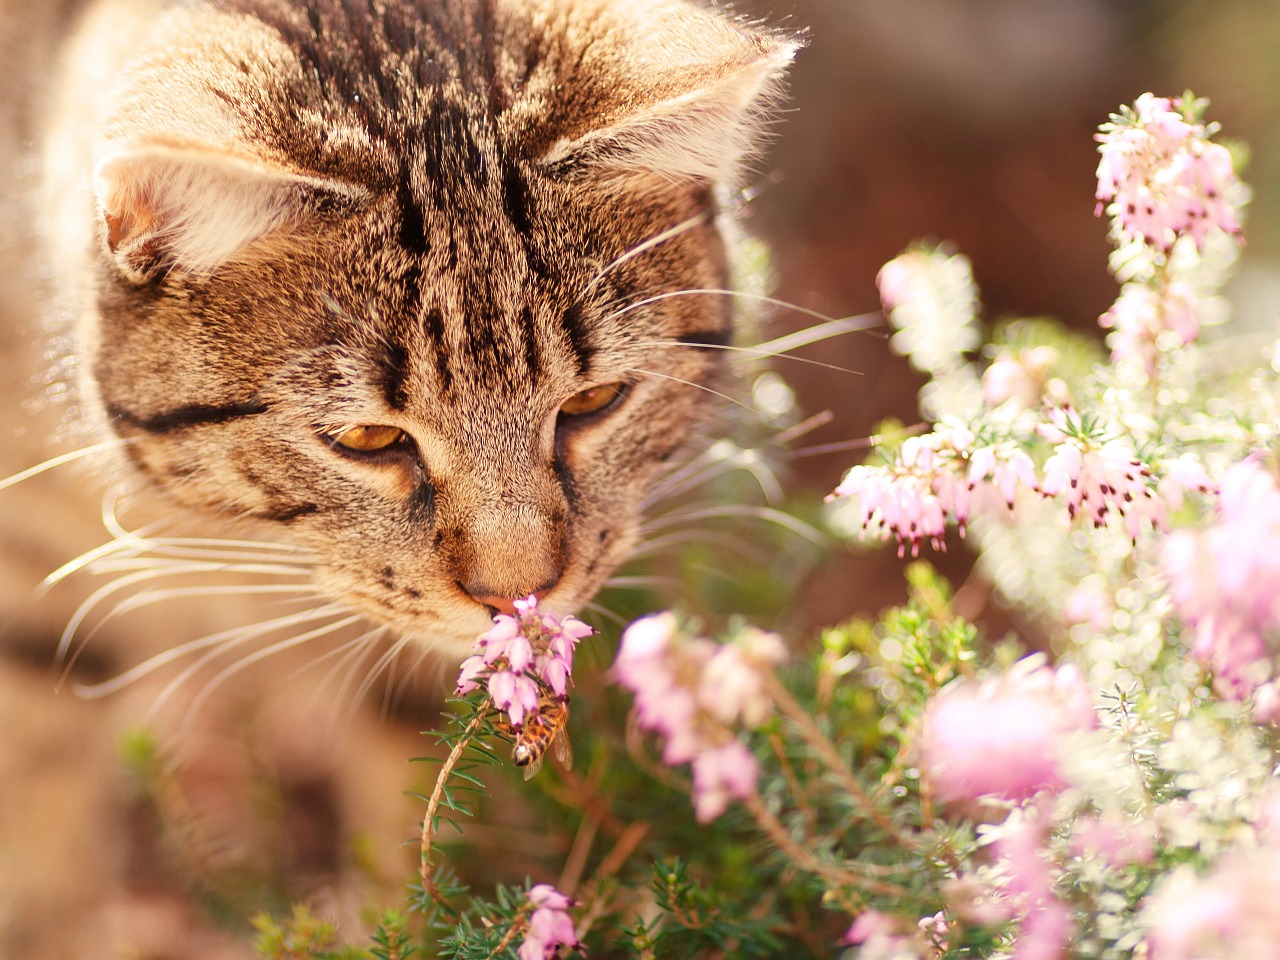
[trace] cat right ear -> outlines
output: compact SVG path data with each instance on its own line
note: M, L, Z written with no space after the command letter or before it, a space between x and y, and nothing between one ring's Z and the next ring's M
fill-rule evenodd
M797 40L751 31L684 5L658 4L639 8L644 24L630 32L645 37L645 70L619 78L606 87L583 91L579 116L541 158L545 168L560 174L652 175L669 180L697 180L716 183L733 181L743 158L756 149L771 109L779 98L783 76L800 46ZM580 127L595 118L590 129Z
M344 215L357 207L366 195L360 188L344 183L306 176L213 150L145 144L113 152L100 161L94 171L93 186L105 230L106 242L122 274L133 283L145 283L166 270L208 274L227 262L244 255L255 242L285 224L322 216Z

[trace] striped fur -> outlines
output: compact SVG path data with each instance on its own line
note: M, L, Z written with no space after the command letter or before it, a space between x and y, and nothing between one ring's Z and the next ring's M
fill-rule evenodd
M174 505L259 526L317 555L317 583L332 596L456 654L485 626L492 611L475 597L514 598L537 590L548 608L573 611L593 593L633 545L642 496L712 408L702 390L722 376L720 351L695 348L730 341L733 321L727 297L660 295L727 287L728 256L718 203L756 142L794 44L683 0L220 0L210 3L86 0L81 27L65 48L66 82L54 100L47 140L49 247L78 359L78 411L95 434L127 439L121 462ZM410 439L378 456L351 456L326 438L358 423L397 426ZM570 420L556 413L567 398L595 384L628 383L624 398L602 414Z

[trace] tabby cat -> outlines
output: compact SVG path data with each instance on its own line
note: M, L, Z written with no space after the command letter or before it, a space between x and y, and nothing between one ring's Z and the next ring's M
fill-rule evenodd
M0 353L18 393L41 393L18 364L35 364L64 396L6 448L0 475L49 456L54 419L65 424L63 445L111 442L114 465L172 505L303 547L325 595L452 655L462 653L495 613L531 592L562 613L586 602L635 544L640 501L704 419L734 328L724 203L761 131L795 43L684 0L70 0L34 4L0 0L4 90L23 90L3 106L3 159L20 189L10 191L4 254L33 268L5 281ZM41 481L4 509L5 564L45 555L60 497L81 497L81 480ZM57 349L37 355L29 303L45 299ZM10 610L28 602L6 585Z

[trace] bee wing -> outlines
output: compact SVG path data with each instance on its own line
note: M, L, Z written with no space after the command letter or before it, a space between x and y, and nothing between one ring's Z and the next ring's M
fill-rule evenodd
M523 767L523 779L526 781L530 780L542 767L545 757L545 752L538 755Z
M572 751L567 728L563 728L559 733L554 742L554 746L555 754L557 759L565 769L571 769L573 760Z

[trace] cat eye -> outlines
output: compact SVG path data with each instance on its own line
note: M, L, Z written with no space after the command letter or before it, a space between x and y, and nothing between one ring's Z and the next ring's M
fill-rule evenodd
M620 401L625 394L628 384L621 382L615 382L595 386L579 392L568 398L561 406L559 411L562 416L579 417L600 413Z
M395 446L405 444L408 440L407 434L398 428L385 425L358 425L345 428L339 432L327 434L329 441L336 447L346 452L363 453L375 453L385 451Z

